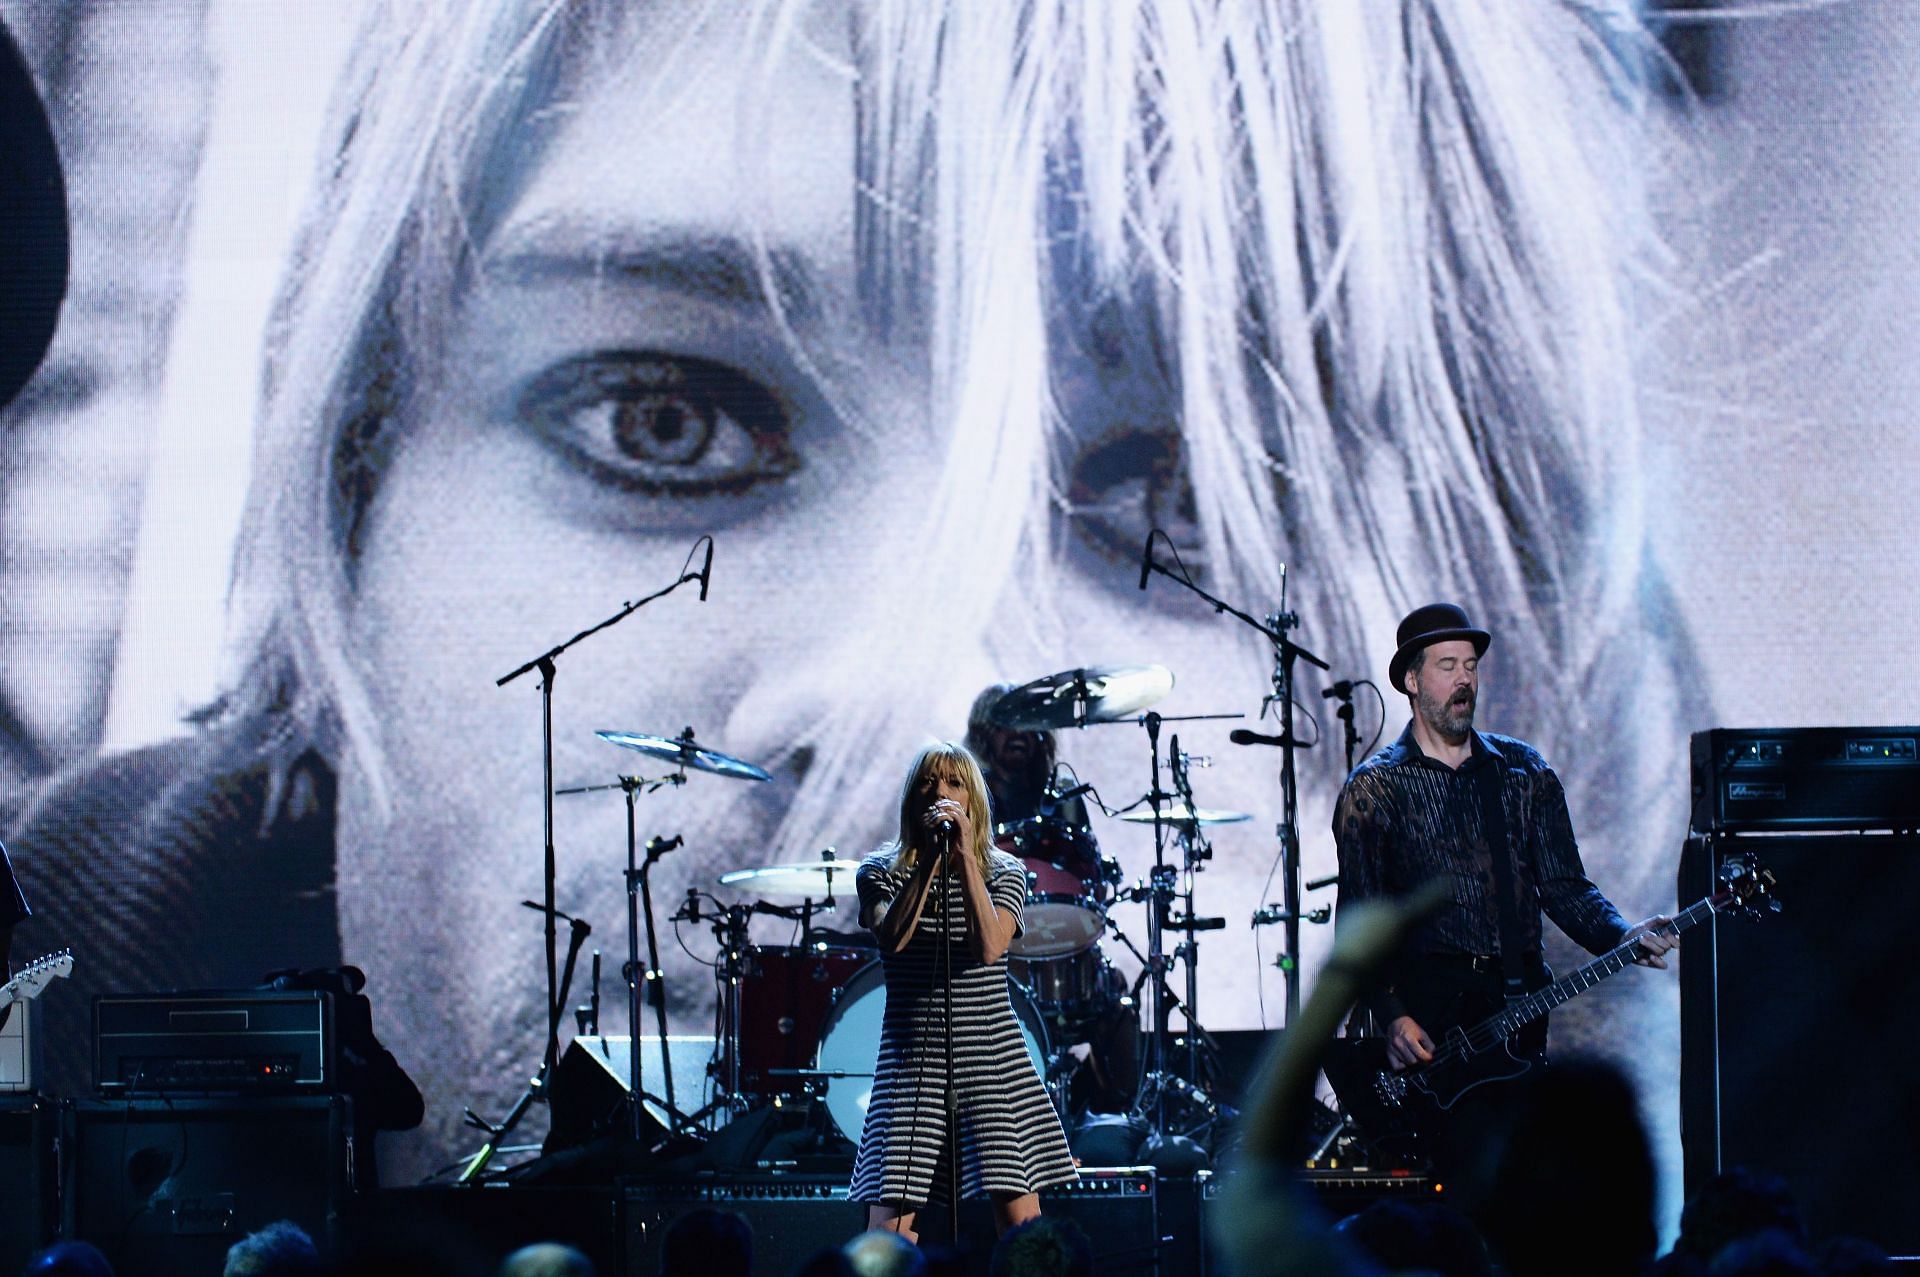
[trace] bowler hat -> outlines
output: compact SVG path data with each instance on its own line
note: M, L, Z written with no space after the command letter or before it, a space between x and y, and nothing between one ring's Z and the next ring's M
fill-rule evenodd
M1398 646L1389 666L1390 684L1398 691L1403 689L1403 679L1408 664L1415 654L1432 644L1453 640L1472 641L1476 657L1483 655L1491 640L1490 632L1473 627L1463 608L1449 603L1434 603L1415 609L1400 622L1396 637Z

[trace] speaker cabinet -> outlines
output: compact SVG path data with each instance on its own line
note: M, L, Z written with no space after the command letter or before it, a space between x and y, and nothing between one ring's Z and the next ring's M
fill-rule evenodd
M759 1176L718 1177L698 1182L630 1182L623 1187L626 1272L633 1277L651 1277L660 1272L665 1235L684 1214L702 1208L733 1212L746 1220L753 1233L752 1277L788 1277L805 1258L824 1248L843 1244L865 1228L865 1207L847 1200L848 1176Z
M53 1240L58 1217L54 1149L58 1113L49 1103L30 1096L0 1096L0 1273L22 1272L29 1256Z
M210 1099L75 1100L67 1110L63 1143L63 1228L66 1236L93 1242L106 1253L119 1277L221 1271L228 1246L268 1223L290 1218L320 1242L330 1237L349 1186L351 1114L344 1096Z
M1682 1130L1688 1196L1714 1174L1740 1165L1779 1175L1790 1185L1813 1236L1844 1233L1868 1237L1897 1254L1920 1253L1920 1117L1920 1017L1920 928L1914 914L1920 895L1920 838L1905 833L1693 838L1683 852L1679 886L1683 903L1708 893L1720 863L1751 849L1775 876L1782 911L1757 919L1722 914L1681 945Z
M734 1212L747 1220L754 1234L752 1277L786 1277L817 1250L842 1245L865 1229L866 1206L847 1200L848 1175L733 1175L692 1183L629 1181L624 1187L627 1274L649 1277L660 1271L661 1248L666 1232L687 1212L701 1207ZM1077 1184L1041 1193L1043 1213L1076 1221L1093 1242L1094 1270L1102 1275L1155 1277L1163 1271L1160 1254L1173 1240L1162 1236L1157 1211L1157 1184L1150 1168L1085 1171ZM962 1267L969 1277L985 1277L995 1237L990 1205L969 1200L961 1209ZM950 1235L945 1207L924 1211L914 1225L924 1244L941 1242Z

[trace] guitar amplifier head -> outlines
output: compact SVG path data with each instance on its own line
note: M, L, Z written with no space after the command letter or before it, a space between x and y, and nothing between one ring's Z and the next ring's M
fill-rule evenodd
M94 1078L101 1094L174 1093L245 1094L260 1092L324 1092L336 1086L332 998L327 992L261 990L229 992L103 995L94 999Z

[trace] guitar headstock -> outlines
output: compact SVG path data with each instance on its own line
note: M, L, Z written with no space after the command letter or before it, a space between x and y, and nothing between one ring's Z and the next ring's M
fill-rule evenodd
M1771 871L1762 866L1754 853L1750 852L1722 861L1717 873L1722 889L1716 895L1715 912L1737 910L1749 917L1758 918L1766 912L1779 913L1783 905L1776 894L1777 882ZM1717 902L1722 897L1726 898L1724 904Z
M70 976L74 962L71 950L62 950L33 960L17 970L5 987L12 991L17 1000L24 1000L35 996L53 980Z

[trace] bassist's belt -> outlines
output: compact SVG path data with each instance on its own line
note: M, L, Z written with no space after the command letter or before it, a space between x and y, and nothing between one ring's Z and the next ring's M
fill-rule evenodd
M1470 971L1476 974L1503 974L1502 957L1498 954L1472 954L1448 952L1426 952L1415 955L1414 961L1420 963L1433 963ZM1522 957L1522 966L1530 970L1538 967L1540 955L1535 953Z

